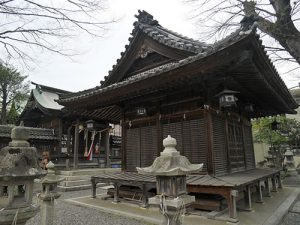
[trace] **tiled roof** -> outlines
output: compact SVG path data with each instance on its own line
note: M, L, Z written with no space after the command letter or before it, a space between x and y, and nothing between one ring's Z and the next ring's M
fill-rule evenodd
M187 37L167 29L163 27L159 24L157 20L154 20L152 15L145 11L138 10L139 14L135 16L138 20L133 24L134 28L131 34L132 35L129 39L129 44L125 46L125 51L121 53L121 58L117 60L117 62L108 73L108 76L104 76L104 81L101 81L101 86L106 86L106 82L110 76L111 76L121 63L124 58L126 57L127 53L131 46L133 42L135 36L140 32L146 34L147 36L160 43L173 48L195 54L205 51L206 49L210 47L209 45L204 43Z
M107 86L106 82L118 67L126 56L133 42L135 36L139 31L147 35L147 36L160 43L173 48L184 51L189 52L194 55L199 53L204 52L211 48L211 46L205 43L189 38L178 33L167 29L163 27L159 24L157 20L154 20L152 15L145 11L138 10L139 14L135 16L138 20L133 24L134 26L133 30L131 34L133 36L129 37L129 44L125 46L125 51L120 53L122 57L118 59L115 65L112 66L112 70L109 71L107 76L105 76L103 81L100 80L101 86L97 86L93 88L85 90L75 93L68 93L61 95L60 99L68 98L75 95L82 94L95 91L102 87Z
M160 74L180 67L201 59L218 51L246 37L252 33L252 29L248 32L243 32L240 30L236 30L238 31L234 32L221 41L216 43L209 48L204 51L197 54L193 56L190 56L177 62L173 62L159 66L154 68L135 75L130 77L123 81L115 83L105 87L101 87L97 86L91 89L86 90L81 92L74 93L70 95L65 95L60 97L59 103L63 104L64 102L68 102L80 99L87 98L91 96L118 88L150 77L155 76Z
M54 131L53 129L37 128L30 128L30 134L29 139L49 140L55 140L58 138L56 137L55 136ZM11 131L14 126L12 125L0 125L0 138L10 138L11 136Z
M97 86L91 89L86 90L68 95L59 97L59 103L63 105L68 102L76 101L80 99L85 99L103 93L143 80L184 66L196 61L201 60L206 57L224 49L250 36L259 43L259 47L264 51L264 56L273 74L272 79L280 90L281 89L285 96L291 96L287 88L268 56L266 51L263 46L258 34L256 34L256 29L257 25L254 20L253 23L241 24L241 27L223 39L211 45L206 45L203 43L192 40L162 28L158 23L151 15L144 11L140 11L137 17L139 21L135 25L134 31L138 25L140 30L142 26L144 32L153 37L157 36L161 40L165 43L173 43L161 36L164 30L170 35L170 34L174 35L173 40L177 37L180 43L185 43L181 40L186 40L191 43L178 46L186 49L189 44L194 43L190 49L194 49L193 47L197 48L198 53L192 56L190 56L179 61L168 63L135 75L120 82L114 83L107 86ZM297 106L296 102L291 98L285 98L290 108L296 108ZM152 26L152 29L147 30L147 26ZM154 33L158 29L161 33ZM126 54L126 52L122 54Z

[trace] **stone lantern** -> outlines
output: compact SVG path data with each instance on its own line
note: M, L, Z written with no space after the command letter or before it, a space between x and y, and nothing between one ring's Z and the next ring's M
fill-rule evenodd
M185 156L181 156L179 152L174 148L177 144L176 140L169 135L168 137L162 141L165 148L163 152L161 152L160 156L156 158L152 165L148 167L142 168L137 167L138 173L146 175L156 175L157 187L157 194L155 197L149 198L149 204L154 205L159 205L165 219L163 224L173 225L177 225L181 224L181 217L177 215L179 215L181 210L196 200L194 196L187 195L186 186L186 175L191 173L200 171L204 164L191 164Z
M0 225L7 225L16 224L21 225L25 224L27 220L34 216L40 208L32 203L34 179L38 178L45 175L45 171L42 171L38 163L36 148L30 146L28 141L30 129L20 126L12 128L11 137L12 140L7 147L2 148L0 152L0 221Z
M284 164L288 170L292 170L295 169L295 165L293 152L289 149L288 148L284 154L285 157Z
M58 183L62 181L63 179L64 178L59 178L56 174L55 176L55 171L54 169L55 165L50 161L46 166L48 173L45 177L41 179L42 187L42 193L38 196L41 201L41 225L51 225L53 224L54 216L54 200L60 197L61 194L58 192L57 187Z

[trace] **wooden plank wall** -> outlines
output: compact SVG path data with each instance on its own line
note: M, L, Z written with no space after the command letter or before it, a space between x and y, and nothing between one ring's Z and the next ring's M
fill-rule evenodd
M127 171L136 171L136 167L143 167L150 166L153 162L155 158L160 153L159 149L162 149L162 139L170 135L177 140L177 150L189 159L191 163L204 163L203 172L207 172L219 176L234 172L255 168L251 126L249 121L243 120L230 116L228 118L222 114L218 114L206 111L206 114L201 112L189 117L171 115L169 118L167 115L155 117L144 118L132 121L129 128L128 121L125 129L126 137L125 146L126 157L124 157L126 166L122 167ZM207 137L207 129L208 123L203 115L209 114L211 118L211 137ZM209 141L211 141L211 151L209 151ZM212 162L208 161L211 156ZM212 169L208 171L208 166Z

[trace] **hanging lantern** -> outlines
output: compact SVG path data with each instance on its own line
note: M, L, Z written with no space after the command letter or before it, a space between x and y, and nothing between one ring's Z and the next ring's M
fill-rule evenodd
M94 121L93 120L89 120L87 121L86 122L86 126L88 130L94 130Z
M146 108L142 107L138 107L137 109L136 107L137 116L145 116L147 113Z
M223 108L236 107L236 103L238 99L235 95L240 92L230 90L225 88L225 89L216 95L216 97L219 97L219 104L220 108Z

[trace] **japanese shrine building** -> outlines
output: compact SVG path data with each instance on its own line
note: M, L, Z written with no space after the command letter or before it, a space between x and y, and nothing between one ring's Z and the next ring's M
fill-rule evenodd
M220 41L213 44L208 44L188 38L162 27L151 15L144 11L139 11L129 42L121 56L100 85L84 91L62 95L57 102L76 115L92 116L100 120L113 123L119 121L122 127L122 168L124 172L136 172L136 167L149 167L162 150L162 141L168 134L177 139L177 149L193 163L204 163L203 171L199 174L187 177L187 190L191 193L201 193L222 195L227 201L230 217L236 221L236 192L243 191L248 202L248 208L251 208L251 193L255 186L262 197L261 181L266 182L268 188L270 178L274 189L280 186L279 170L263 170L255 169L255 162L252 137L251 119L261 117L295 112L298 105L293 98L268 57L261 41L255 31L256 27L250 17L242 20L240 28ZM115 180L117 185L123 182L145 187L153 184L153 180L126 173L118 175L93 177L93 188L99 182Z
M222 40L212 45L190 39L163 27L146 12L142 10L137 17L129 43L116 64L99 86L85 91L63 95L58 102L70 110L81 112L79 108L83 108L86 114L96 115L101 119L109 121L121 121L122 126L123 150L123 170L134 171L137 166L142 167L149 166L162 149L162 139L169 134L177 139L179 151L193 163L204 163L204 173L213 174L217 176L251 169L255 167L250 119L260 117L288 113L293 113L297 105L287 89L267 55L253 25L242 24L241 28ZM237 106L226 110L220 108L218 94L226 88L236 92Z

